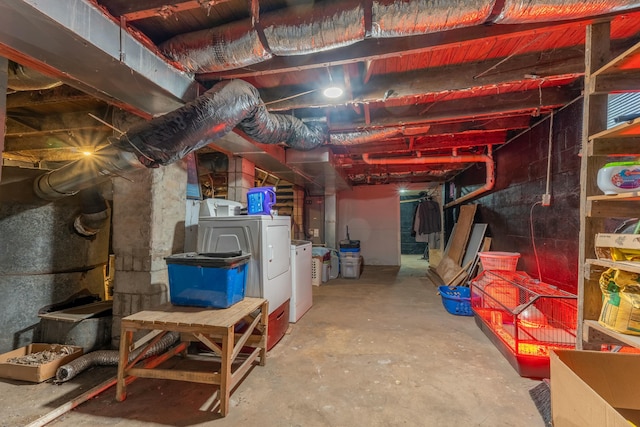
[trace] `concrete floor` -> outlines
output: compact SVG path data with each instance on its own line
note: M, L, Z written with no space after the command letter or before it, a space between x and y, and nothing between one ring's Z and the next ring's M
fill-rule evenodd
M424 275L428 264L417 255L403 256L402 267L365 266L361 279L336 279L314 288L314 306L269 353L266 366L255 367L232 395L230 414L225 418L203 409L212 393L212 386L165 380L138 379L129 386L127 399L120 403L115 400L115 388L111 388L51 422L51 426L233 426L257 424L264 426L513 426L542 427L544 422L529 394L539 381L521 378L475 324L473 318L449 315L444 309L435 285ZM33 384L0 380L0 426L23 426L60 406L86 390L117 374L115 367L100 367L88 370L67 383L57 386L50 383Z

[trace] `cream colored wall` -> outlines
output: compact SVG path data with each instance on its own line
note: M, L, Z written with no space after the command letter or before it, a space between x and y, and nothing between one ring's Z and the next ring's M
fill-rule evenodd
M351 240L360 240L361 254L363 256L365 265L390 265L397 266L401 264L400 249L400 209L398 185L377 185L375 186L356 186L351 190L338 193L337 220L337 241L346 239L346 227L348 226Z

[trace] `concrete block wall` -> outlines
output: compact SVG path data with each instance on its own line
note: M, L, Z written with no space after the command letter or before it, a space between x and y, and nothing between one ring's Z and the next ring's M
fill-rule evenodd
M112 240L116 269L114 281L112 345L117 348L120 338L120 323L122 318L134 313L169 301L169 291L168 272L165 257L184 251L187 171L183 163L178 162L171 165L156 169L141 170L132 175L133 182L118 179L114 181L113 232Z
M255 164L242 158L234 156L229 156L228 177L228 187L227 200L242 202L246 207L248 189L255 187Z
M109 245L109 223L105 224L98 234L91 238L82 237L73 231L72 224L81 210L81 199L75 195L53 202L48 202L35 197L32 190L33 179L45 171L23 168L5 167L5 180L0 187L0 325L0 354L40 340L38 311L45 307L65 301L78 292L85 289L94 294L101 295L104 291L103 267L107 264Z
M549 141L549 119L494 152L496 164L496 182L494 190L469 203L479 204L476 222L487 223L492 240L492 250L522 253L517 268L562 289L575 293L577 289L578 257L578 241L580 214L579 198L580 188L580 160L582 103L575 103L566 109L555 114L553 126L551 177L552 206L542 207L539 203L545 190ZM456 180L456 185L463 194L472 190L484 182L484 168L470 168ZM533 246L535 240L540 268L539 273ZM533 223L534 238L530 237Z

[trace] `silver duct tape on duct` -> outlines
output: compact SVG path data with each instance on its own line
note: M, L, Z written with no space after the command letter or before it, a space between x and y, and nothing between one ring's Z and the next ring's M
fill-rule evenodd
M295 7L287 10L285 14L279 13L266 14L261 20L266 39L273 54L283 56L301 55L319 52L347 46L362 40L365 38L364 11L360 2L351 0L329 5Z
M272 56L261 43L257 32L251 25L250 19L245 21L234 22L218 27L177 36L161 44L160 48L167 56L183 65L187 71L196 73L206 71L213 72L246 67L270 59Z
M505 3L500 13L492 22L503 24L515 24L565 20L576 19L623 11L634 8L640 7L640 2L632 0L591 0L587 1L571 0L505 0Z
M372 38L386 38L418 35L483 24L489 17L495 4L495 0L427 0L399 1L388 0L384 1L374 1L372 5Z
M137 154L140 162L148 167L170 164L184 157L189 153L205 146L228 133L237 126L250 137L259 142L267 144L277 144L281 143L290 148L301 150L309 150L328 142L328 134L325 127L312 123L306 124L294 117L269 113L263 103L256 88L242 80L230 80L218 84L190 103L178 109L150 121L135 125L113 143L117 148Z

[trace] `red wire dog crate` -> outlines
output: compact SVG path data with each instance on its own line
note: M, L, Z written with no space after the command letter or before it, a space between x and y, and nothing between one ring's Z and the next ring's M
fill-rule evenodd
M471 305L476 323L508 360L521 376L533 378L549 378L549 356L551 349L574 349L576 341L577 313L577 297L548 284L532 278L524 272L486 270L471 281Z

